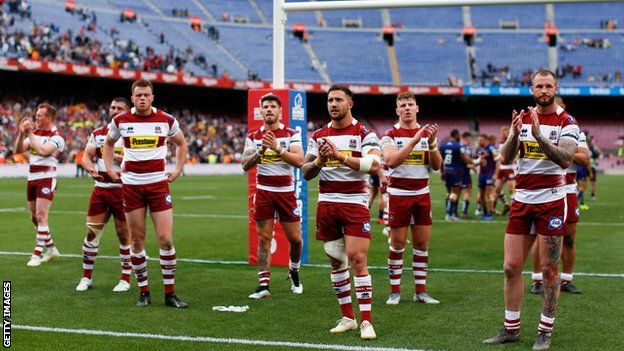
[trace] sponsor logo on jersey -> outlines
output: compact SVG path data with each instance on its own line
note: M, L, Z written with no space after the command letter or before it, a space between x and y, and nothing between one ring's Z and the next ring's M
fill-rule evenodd
M357 143L356 139L350 139L349 144L349 148L354 149L357 147Z
M524 149L524 158L531 159L543 160L547 160L548 158L543 152L541 148L537 142L532 142L526 141L523 143Z
M329 157L329 158L325 165L327 167L344 167L345 165L340 161L333 157ZM352 151L350 150L340 150L341 153L350 157L352 156Z
M563 217L561 216L557 216L559 217L550 217L549 222L549 228L550 230L554 230L561 229L563 225Z
M272 150L266 150L264 154L262 155L261 159L261 163L264 164L270 164L279 162L283 162L283 159L279 154Z
M138 136L136 137L130 137L130 148L133 149L140 149L157 148L158 146L159 137L155 136Z
M550 132L549 139L554 141L555 140L557 139L557 131L553 130Z
M155 133L157 134L161 134L162 132L162 130L160 126L155 126Z
M520 137L527 137L528 133L528 129L526 128L522 128L521 130Z
M425 161L425 152L423 151L411 151L404 163L402 164L407 165L424 165Z
M280 147L282 148L286 148L286 142L284 141L280 141Z
M370 222L365 222L363 225L363 232L367 232L365 233L371 232L371 226Z

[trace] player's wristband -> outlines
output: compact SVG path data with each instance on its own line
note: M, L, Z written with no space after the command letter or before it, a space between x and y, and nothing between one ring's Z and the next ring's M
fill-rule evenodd
M286 152L286 148L282 148L280 149L282 150L277 153L281 156Z
M341 162L345 165L346 165L348 158L349 160L349 155L345 155L345 158L343 162Z
M261 153L259 148L256 152L257 155L261 157L265 154L263 153Z
M317 168L322 168L323 166L323 164L319 164L318 161L320 159L316 158L318 159L315 159L314 164Z
M436 143L438 142L434 142L434 143L428 145L431 152L432 151L437 151L438 144Z
M434 148L429 150L430 152L434 152L438 151L438 147L437 146Z

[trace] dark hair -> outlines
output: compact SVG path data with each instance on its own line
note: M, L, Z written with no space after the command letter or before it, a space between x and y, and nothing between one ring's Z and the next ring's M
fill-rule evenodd
M489 139L489 135L485 133L482 133L478 135L478 137L485 138L485 139Z
M47 115L53 119L55 118L57 110L51 105L48 103L42 103L38 105L38 109L44 108L45 110L46 108L46 115Z
M350 89L349 90L346 86L340 85L333 85L329 88L328 93L328 94L333 91L340 91L344 92L351 100L353 98L353 94Z
M555 81L556 84L558 80L556 74L549 70L545 69L540 69L533 74L531 78L532 85L533 83L533 82L538 75L541 76L548 76L548 75L553 77Z
M467 132L462 133L461 138L465 138L472 137L472 134L470 132L466 131Z
M460 134L458 129L454 129L450 132L450 136L453 138L455 138L459 137Z
M411 99L415 101L416 101L416 97L415 96L411 91L405 91L407 92L402 92L397 95L396 101L397 103L402 100Z
M131 89L131 95L133 94L136 87L149 87L152 91L153 92L154 91L152 83L148 80L142 79L140 79L133 82Z
M271 93L269 93L261 97L260 102L261 106L265 101L275 101L278 105L280 108L282 105L281 99L278 96Z
M113 98L112 102L119 102L123 103L126 107L127 108L131 107L130 106L130 104L128 100L124 97L117 97Z

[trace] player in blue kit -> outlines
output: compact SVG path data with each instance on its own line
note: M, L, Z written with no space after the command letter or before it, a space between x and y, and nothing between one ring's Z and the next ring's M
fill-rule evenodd
M465 161L462 166L462 186L461 186L463 195L462 214L463 219L469 218L468 211L469 205L472 194L472 184L471 169L474 169L475 165L472 159L472 151L471 147L472 143L472 134L467 131L461 134L461 151L465 156L461 158Z
M440 147L440 152L443 159L442 173L447 191L446 208L446 214L445 219L448 221L459 221L457 214L458 202L463 183L462 180L464 177L464 165L471 161L465 153L462 153L462 146L460 143L460 134L457 129L453 129L450 134L450 139L446 140Z
M478 164L480 165L479 182L479 193L478 200L483 211L482 219L484 220L491 221L493 212L493 197L494 181L493 177L495 169L496 161L498 157L498 153L494 145L491 143L487 134L480 134L478 138L478 147L475 152L476 156L478 156Z

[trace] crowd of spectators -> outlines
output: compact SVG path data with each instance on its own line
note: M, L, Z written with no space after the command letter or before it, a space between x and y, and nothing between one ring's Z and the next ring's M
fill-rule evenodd
M241 159L247 131L246 123L242 120L225 116L213 116L209 114L186 110L173 111L163 108L177 117L181 127L187 138L189 149L188 163L238 163ZM108 107L107 103L91 106L87 103L52 104L58 108L55 124L64 134L67 146L60 157L60 163L74 163L77 153L83 149L91 132L108 120ZM0 103L0 164L11 163L23 163L27 161L23 155L14 155L12 151L17 134L18 123L21 118L34 116L38 103L43 102L36 98L28 101L3 99ZM171 161L173 160L172 155L168 155ZM169 147L170 152L175 149Z
M216 76L218 68L215 64L209 62L204 54L195 52L191 46L184 50L177 49L172 44L168 51L159 53L151 46L140 47L134 40L122 37L114 27L107 31L98 27L96 14L85 8L80 8L72 13L86 23L76 32L70 29L62 30L56 25L49 23L37 23L30 20L29 12L11 11L5 6L0 8L0 56L11 58L29 58L35 60L43 60L95 65L105 67L131 69L158 72L177 73L183 71L188 62L192 62L207 74ZM16 20L21 21L29 21L32 25L30 31L24 31L14 26ZM165 41L163 34L161 43Z

